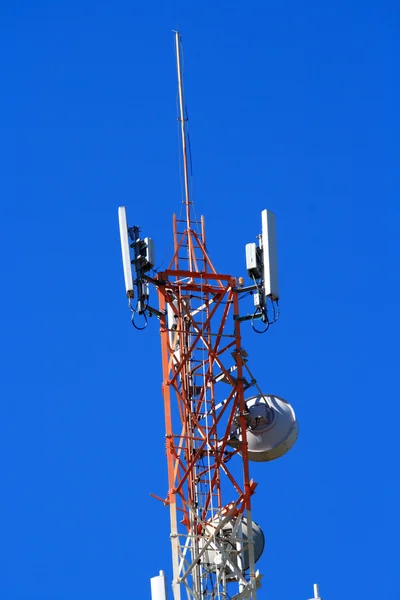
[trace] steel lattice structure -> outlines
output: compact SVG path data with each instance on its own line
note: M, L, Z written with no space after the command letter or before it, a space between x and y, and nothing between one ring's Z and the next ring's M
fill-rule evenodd
M251 532L251 497L256 485L250 479L246 443L246 406L244 400L244 391L247 381L244 376L244 353L241 344L240 321L233 318L240 315L237 282L232 276L217 273L208 256L204 241L204 220L201 221L201 233L196 233L188 213L188 221L174 220L175 253L169 268L157 276L160 312L166 316L161 319L161 333L164 406L165 410L169 490L166 502L170 506L175 598L179 598L178 582L184 585L192 599L225 597L227 580L236 579L243 592L249 589L249 581L255 588L254 555L251 538L247 541L250 571L248 581L238 565L244 549L240 525L243 514ZM236 523L237 560L224 550L223 526L229 521ZM228 445L235 420L240 428L243 442L236 450ZM230 462L234 454L241 463L242 476L240 482L230 469ZM219 569L207 566L207 561L216 550L222 555ZM191 263L192 270L181 269L180 252L189 252L184 261ZM182 234L177 231L178 225L186 226ZM217 387L223 388L224 398L217 393ZM226 542L232 544L232 532Z
M164 400L169 491L165 503L169 505L173 562L173 586L174 600L179 600L182 585L186 590L188 599L196 600L228 597L227 586L234 581L238 584L235 598L254 598L260 575L255 573L252 531L251 498L257 484L250 480L246 438L246 407L243 390L250 385L244 377L246 354L242 348L239 315L239 289L235 278L216 271L207 252L204 219L196 222L191 218L182 78L180 37L175 33L176 47L185 197L185 219L173 219L174 254L168 269L156 276L159 300L163 379L162 391ZM242 442L235 449L229 444L234 423L239 429ZM230 467L233 456L240 463L240 480ZM242 533L246 523L246 539Z

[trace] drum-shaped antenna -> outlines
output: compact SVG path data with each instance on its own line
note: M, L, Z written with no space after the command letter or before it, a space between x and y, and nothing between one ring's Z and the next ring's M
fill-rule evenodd
M236 519L229 520L222 529L216 534L215 538L219 545L223 547L228 556L230 561L240 570L245 571L249 569L249 558L247 546L248 534L248 527L246 518L242 518L240 526L241 532L235 527ZM222 558L220 553L216 548L212 542L211 547L204 552L202 562L208 570L213 571L218 569ZM264 551L265 544L265 539L262 531L258 524L253 521L252 526L254 549L254 557L256 563ZM214 519L206 528L206 533L204 539L212 535L219 523L219 519ZM237 543L240 538L245 549L241 554L238 550ZM231 568L227 564L225 568L226 575L229 581L229 575L233 575ZM236 535L232 534L236 528ZM238 559L240 554L241 560Z
M298 435L298 425L294 411L290 404L283 399L273 395L259 395L246 400L248 411L246 418L247 426L248 458L253 461L260 462L273 460L285 454L294 444ZM240 447L242 441L237 423L232 427L231 436L228 445L235 447Z

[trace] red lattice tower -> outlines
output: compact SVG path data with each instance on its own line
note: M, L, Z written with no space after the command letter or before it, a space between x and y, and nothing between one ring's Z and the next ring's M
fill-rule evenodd
M162 391L164 400L169 490L166 502L170 507L171 537L173 553L174 599L179 599L179 586L184 585L191 598L225 598L227 584L236 580L242 593L251 586L254 595L256 586L252 537L251 497L257 485L250 478L247 452L244 389L246 382L243 371L245 356L241 342L238 287L235 277L216 271L207 252L204 219L192 220L189 188L179 34L176 32L176 43L185 197L185 219L173 218L174 254L168 269L156 276L159 297L160 323L163 377ZM240 431L242 443L235 449L229 445L235 422ZM248 579L243 570L244 548L249 569ZM245 521L248 535L244 547L243 526ZM235 542L237 549L223 548Z

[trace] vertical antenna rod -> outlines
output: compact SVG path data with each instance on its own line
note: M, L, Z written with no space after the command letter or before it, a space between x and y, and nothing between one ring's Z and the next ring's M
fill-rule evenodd
M182 142L183 164L184 175L185 197L186 215L187 227L190 231L190 205L189 188L188 165L187 155L186 132L185 124L184 103L183 82L181 64L181 46L180 35L178 31L175 31L176 61L177 60L178 89L179 97L179 118L181 125L181 138Z
M309 600L322 600L319 595L319 588L318 584L314 584L313 586L314 592L314 598Z

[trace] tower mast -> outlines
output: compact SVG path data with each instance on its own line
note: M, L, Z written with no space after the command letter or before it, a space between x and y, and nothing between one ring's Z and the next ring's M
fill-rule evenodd
M185 587L190 600L208 600L227 597L227 586L235 581L241 598L255 598L258 581L254 571L253 529L251 511L251 497L256 485L250 481L246 441L243 358L239 320L234 321L234 330L228 317L239 312L235 277L217 273L206 250L204 218L200 223L191 220L185 117L180 35L175 31L175 38L186 213L184 221L174 218L174 254L168 270L158 274L159 312L166 316L160 318L163 371L163 391L166 421L167 454L169 490L166 502L169 506L174 579L173 584L174 600L180 600L181 587ZM241 437L240 453L228 445L235 422ZM229 461L235 455L241 461L240 477L230 468ZM188 265L182 265L182 250L187 247ZM217 382L217 377L226 381L228 388ZM196 232L192 225L201 226L201 233ZM234 550L230 553L226 549L227 545ZM178 524L178 511L182 517Z
M262 232L259 249L254 243L246 246L247 269L253 283L245 288L233 275L217 272L206 249L204 217L199 222L192 218L189 185L181 39L175 31L175 40L185 197L185 219L173 217L174 253L167 268L151 277L147 274L154 266L154 247L151 238L141 238L139 227L127 227L125 207L120 207L119 214L126 291L134 325L136 315L154 315L159 319L162 363L162 392L165 418L168 491L165 498L156 497L169 507L173 574L173 600L182 600L182 591L188 600L255 600L262 576L254 567L264 548L264 534L252 518L251 499L257 485L250 477L249 460L266 461L279 457L290 449L297 437L297 423L292 407L280 397L263 394L248 366L248 355L242 345L241 326L246 321L262 320L266 330L277 318L269 320L267 306L271 305L276 316L278 295L274 215L265 209L262 214ZM153 580L154 600L166 600L164 573ZM250 293L254 294L254 307L250 314L240 314L240 301ZM156 288L159 305L157 309L149 305L150 284ZM135 280L130 276L132 263L136 272ZM136 308L132 303L135 288L137 296Z

